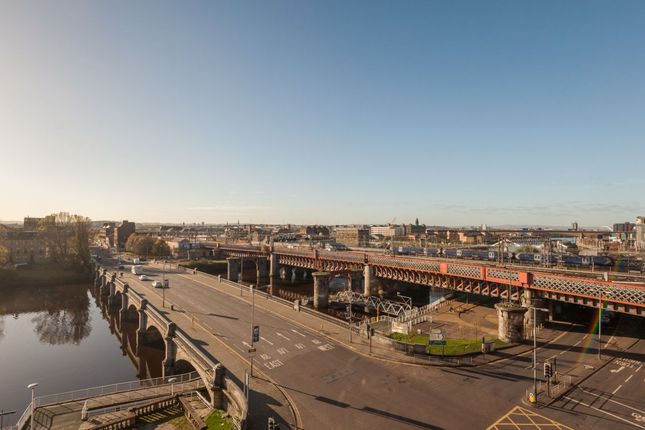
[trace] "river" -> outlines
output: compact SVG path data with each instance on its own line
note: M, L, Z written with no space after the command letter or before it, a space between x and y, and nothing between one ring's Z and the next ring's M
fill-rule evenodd
M18 411L4 418L4 425L14 424L28 405L31 395L26 385L37 381L36 395L50 394L137 379L137 369L130 359L123 355L119 339L111 332L109 323L87 285L67 285L55 287L26 287L19 289L0 289L0 409Z

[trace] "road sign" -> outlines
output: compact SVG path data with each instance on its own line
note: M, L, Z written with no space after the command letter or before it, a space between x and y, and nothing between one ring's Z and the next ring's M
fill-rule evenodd
M254 343L259 342L260 338L260 329L259 325L255 325L253 328L253 334L252 332L253 341Z

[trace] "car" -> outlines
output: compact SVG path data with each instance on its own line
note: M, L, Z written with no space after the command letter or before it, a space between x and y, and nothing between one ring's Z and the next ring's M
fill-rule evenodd
M124 269L124 266L123 265L119 265L118 268L118 269L122 269L120 270Z
M152 284L153 287L156 288L163 288L163 283L159 281L153 281Z
M143 274L140 277L139 275L139 280L144 281L146 281L150 279L147 275Z

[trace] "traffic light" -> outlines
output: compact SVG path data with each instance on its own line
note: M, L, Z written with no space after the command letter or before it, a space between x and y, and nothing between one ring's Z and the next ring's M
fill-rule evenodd
M259 342L260 338L260 328L257 324L253 327L252 338L253 343L255 343Z
M551 378L553 374L553 371L551 362L547 361L544 364L544 376L547 378Z

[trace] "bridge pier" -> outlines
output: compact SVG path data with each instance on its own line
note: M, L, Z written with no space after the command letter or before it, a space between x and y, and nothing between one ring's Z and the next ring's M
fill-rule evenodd
M374 273L374 268L369 265L365 265L363 270L364 282L364 286L363 284L364 290L363 295L366 297L373 295L376 295L377 291L376 277Z
M211 407L218 409L223 409L224 403L224 396L223 392L225 388L225 378L226 370L222 364L218 362L213 368L213 379L207 388L209 392L211 399Z
M244 257L240 257L239 269L238 282L243 282L244 280Z
M140 346L147 341L146 337L147 317L146 310L148 302L145 298L141 302L141 306L138 311L139 315L139 326L137 330L137 336L136 353L138 354L140 350Z
M174 372L174 368L176 360L177 349L174 340L176 328L176 324L173 322L168 323L168 332L164 338L165 348L165 356L162 362L162 377L166 377L172 375Z
M279 266L278 262L277 257L272 251L269 257L269 289L268 293L272 295L273 293L273 288L274 280L280 276L279 270Z
M108 298L108 307L110 308L114 308L116 304L116 285L115 280L114 280L109 283Z
M234 282L238 282L241 265L241 259L237 257L228 257L227 260L227 279Z
M119 314L119 319L121 323L122 324L124 323L123 322L127 320L127 311L129 304L128 295L129 285L124 283L123 288L121 306Z
M314 309L318 310L322 308L327 308L329 300L329 290L330 272L313 272L314 284L314 290L313 294L314 298Z
M263 257L259 257L256 262L256 283L259 287L262 284L266 284L269 276L269 265L267 259Z
M495 305L498 316L498 338L504 342L511 343L520 343L523 341L524 327L524 314L526 313L527 309L517 304L500 302Z
M544 324L547 319L549 313L538 311L535 314L536 318L534 322L534 312L530 310L524 314L524 330L528 333L532 332L534 325L538 327ZM525 288L521 296L521 304L527 309L531 307L540 308L545 308L546 304L544 299L535 296L534 291Z

